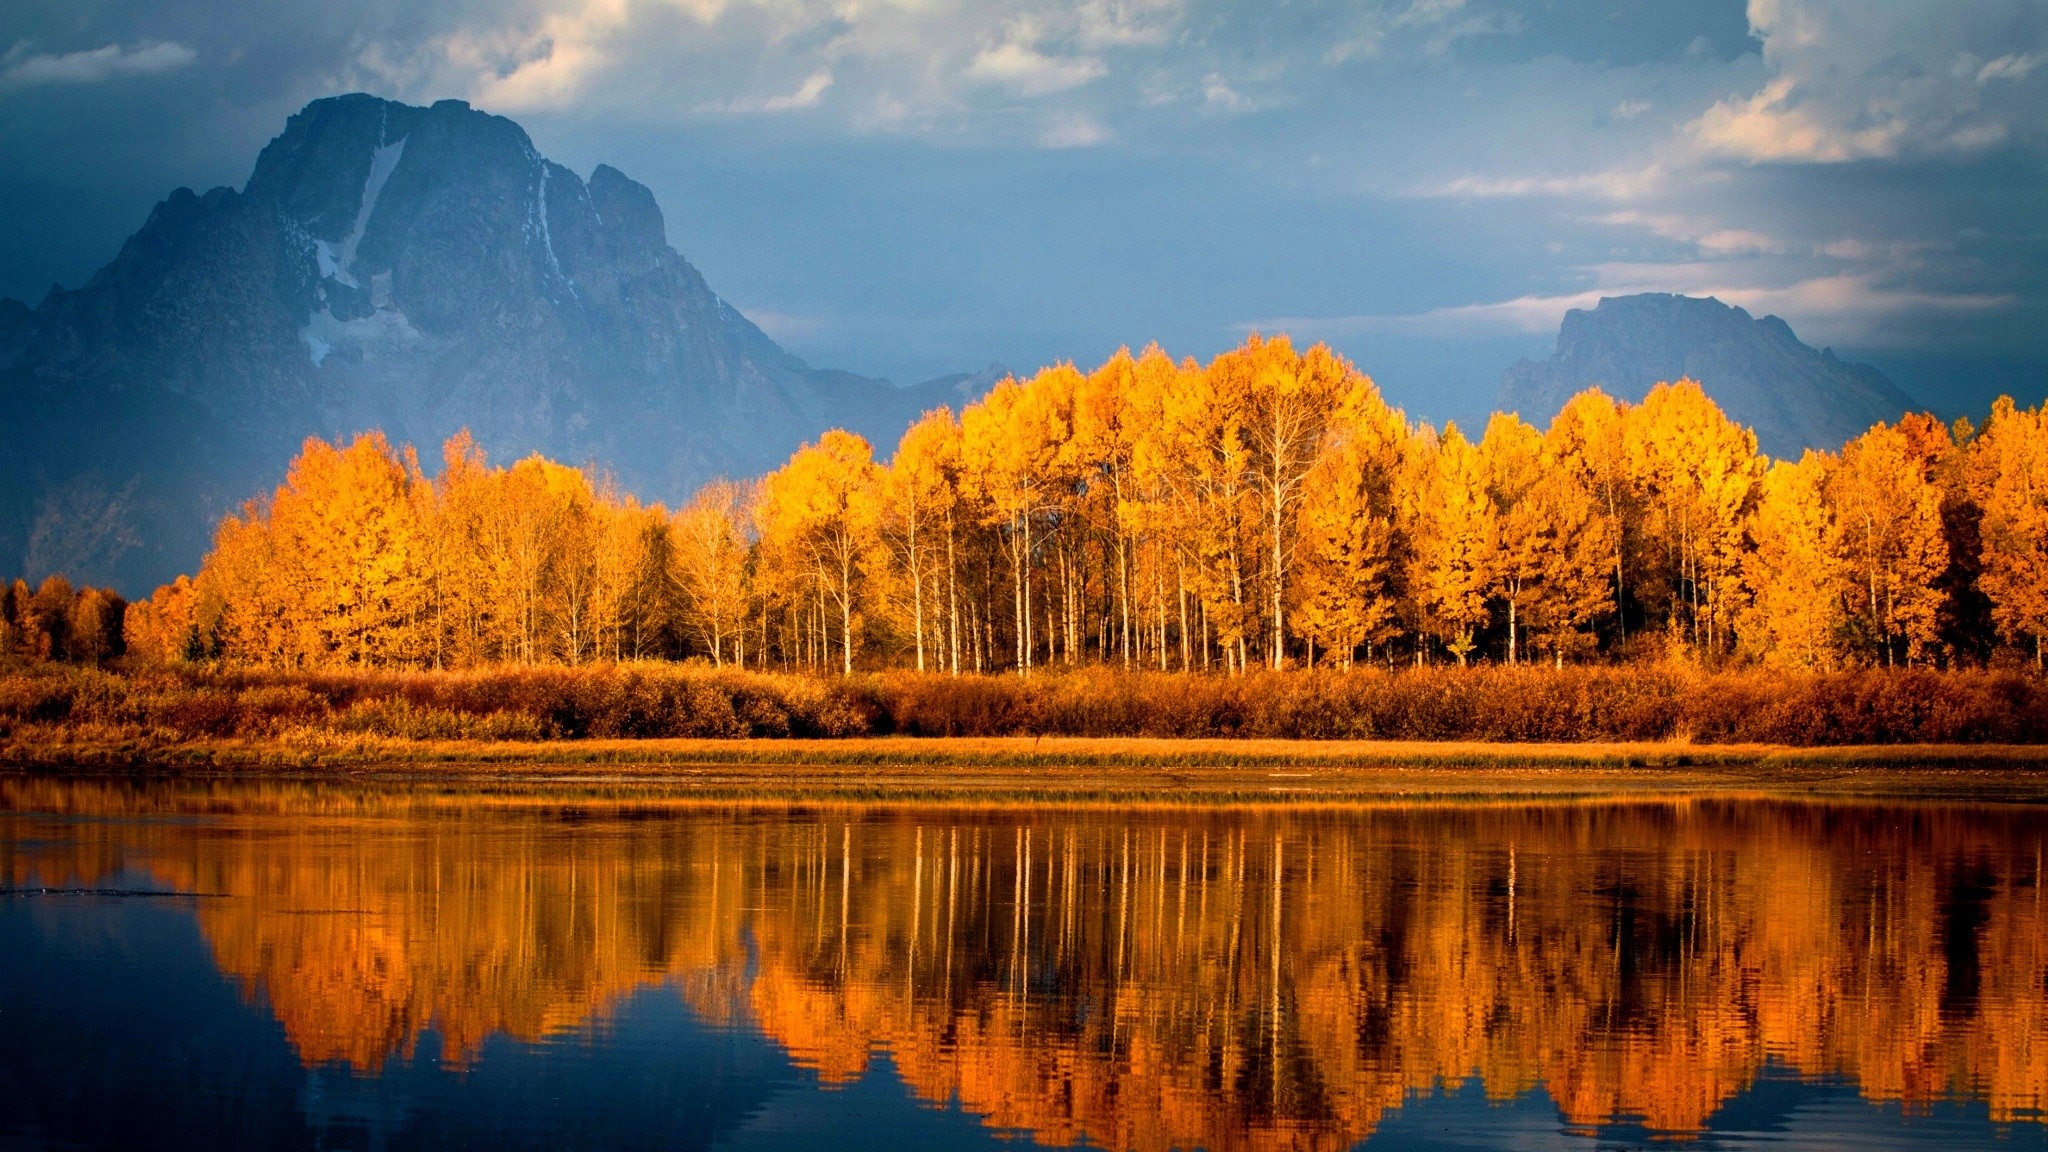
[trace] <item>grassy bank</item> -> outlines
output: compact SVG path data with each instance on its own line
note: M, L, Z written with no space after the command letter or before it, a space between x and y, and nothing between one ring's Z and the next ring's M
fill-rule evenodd
M1579 799L1681 794L1888 797L2048 802L2048 745L1903 745L1814 748L1667 743L1537 743L1034 737L983 738L847 737L828 739L591 739L575 741L416 740L388 737L312 737L289 741L230 737L145 745L86 729L0 748L0 764L33 777L42 769L119 779L321 781L396 788L419 797L486 793L533 799L568 796L654 804L690 801L1029 803L1339 803L1559 797Z
M179 667L105 671L61 665L24 665L0 674L0 741L42 739L55 730L159 744L236 739L292 744L364 737L412 740L561 741L658 738L763 739L877 736L1172 738L1552 742L1616 741L1786 745L2048 743L2048 683L2020 673L1874 669L1810 675L1752 671L1702 673L1680 668L1447 668L1195 676L1104 671L965 677L895 673L824 678L658 664L555 668L503 668L454 673L279 673Z

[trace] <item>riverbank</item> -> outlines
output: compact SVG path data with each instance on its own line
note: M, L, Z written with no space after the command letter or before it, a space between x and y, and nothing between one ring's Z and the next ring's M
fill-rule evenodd
M1910 745L1801 748L1778 745L1705 745L1671 742L1535 743L1084 738L873 738L742 740L691 739L540 741L415 740L373 737L284 742L232 738L165 743L99 738L88 732L0 740L0 768L19 775L378 782L427 789L477 786L712 799L1167 804L1252 802L1341 803L1372 800L1721 794L1905 797L2048 803L2048 747L2008 745Z

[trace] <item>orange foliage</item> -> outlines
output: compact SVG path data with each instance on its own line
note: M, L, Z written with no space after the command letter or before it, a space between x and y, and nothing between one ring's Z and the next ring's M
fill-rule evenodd
M198 576L163 588L134 616L134 649L151 660L209 659L274 668L451 667L701 656L716 664L830 671L902 666L953 673L1107 664L1168 670L1437 661L1675 657L1712 664L1743 657L1808 666L1982 664L2000 639L2042 649L2048 615L2048 416L2001 401L1982 435L1914 414L1770 477L1752 432L1730 421L1695 380L1658 385L1636 406L1590 391L1572 398L1546 431L1497 415L1481 440L1411 422L1336 353L1256 336L1205 365L1121 350L1091 374L1066 363L1002 383L958 415L937 409L908 430L886 466L857 435L830 430L753 488L716 481L672 520L574 469L536 458L493 470L465 434L448 443L437 479L374 433L342 448L311 440L278 492L226 519Z

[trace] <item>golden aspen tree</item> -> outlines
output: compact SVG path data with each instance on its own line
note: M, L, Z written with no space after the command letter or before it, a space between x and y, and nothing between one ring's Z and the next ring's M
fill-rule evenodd
M215 532L213 548L204 559L195 582L198 602L219 606L206 649L231 663L287 668L301 666L299 646L291 641L304 611L292 601L284 580L272 578L274 541L267 524L267 505L253 500L222 519Z
M1048 510L1060 472L1060 453L1067 436L1074 386L1063 378L1080 376L1068 364L1039 373L1028 386L1011 379L1004 380L980 403L969 408L962 418L962 474L966 493L983 511L984 524L998 531L1011 567L1014 666L1021 674L1033 667L1036 642L1033 570L1037 547L1044 542L1033 528Z
M1347 668L1359 647L1386 640L1395 619L1396 523L1400 476L1409 433L1401 413L1388 407L1369 382L1335 415L1331 440L1304 488L1297 514L1300 538L1294 619L1298 629L1310 643L1311 664L1316 644L1333 654Z
M1627 554L1637 510L1628 457L1625 408L1596 387L1571 396L1545 433L1546 453L1555 468L1564 472L1594 498L1605 528L1600 537L1611 550L1605 564L1612 577L1611 587L1617 640L1627 639L1628 566Z
M596 615L593 598L597 583L596 550L597 545L596 496L590 477L580 469L533 456L541 487L537 497L549 508L554 528L547 546L541 589L541 617L555 637L554 651L565 664L578 665L591 653L596 637Z
M130 605L124 617L123 636L125 648L131 657L144 663L162 665L187 659L188 640L193 630L193 585L190 576L181 574L170 583L160 586L147 598ZM6 599L10 590L0 587L0 600Z
M1122 666L1130 668L1143 627L1134 610L1137 557L1135 534L1142 520L1136 458L1144 410L1140 394L1145 385L1138 360L1121 347L1107 362L1086 376L1076 394L1070 448L1086 484L1099 491L1108 516L1100 528L1109 539L1115 567L1113 579L1117 631L1115 648ZM1146 348L1144 358L1153 362L1165 358L1156 345Z
M527 665L544 660L548 654L546 642L551 629L550 612L558 599L554 586L557 564L571 511L550 472L551 463L535 454L489 476L488 488L482 495L478 542L486 566L484 595L492 605L493 643L496 657Z
M304 588L313 599L306 606L318 635L318 649L306 652L309 663L337 662L358 666L407 663L412 656L412 627L426 601L408 490L413 473L380 433L370 433L337 452L321 445L303 454L272 505L272 524L280 536L279 558L305 567Z
M1550 651L1554 666L1561 668L1567 657L1597 647L1597 638L1589 629L1615 602L1610 564L1617 553L1615 525L1596 494L1577 473L1562 466L1546 448L1543 471L1527 502L1541 513L1535 520L1547 544L1538 551L1540 566L1536 594L1529 606L1528 630L1539 646Z
M1716 655L1726 643L1737 566L1741 556L1743 518L1762 470L1753 433L1729 420L1694 380L1653 386L1642 404L1625 412L1624 437L1632 474L1649 510L1650 530L1661 554L1667 620L1674 634L1683 634L1697 650Z
M2048 642L2048 419L2041 408L2019 409L2008 396L1997 399L1989 419L1971 447L1970 485L1983 512L1981 588L1991 601L1993 619L2000 631L2015 642L2032 641L2037 670L2042 666L2044 642Z
M1907 439L1909 454L1919 461L1926 477L1940 495L1941 531L1945 562L1935 584L1941 600L1937 611L1938 647L1943 658L1952 665L1982 662L1989 659L1997 638L1989 599L1978 585L1982 567L1982 509L1971 486L1969 450L1977 432L1968 417L1960 417L1950 426L1929 413L1908 413L1898 424Z
M72 610L78 594L67 579L60 574L53 574L43 579L21 614L29 657L34 660L45 662L66 659L70 638L69 630Z
M1520 663L1520 630L1530 602L1539 594L1544 573L1551 565L1550 553L1561 543L1550 530L1548 510L1537 496L1543 476L1543 440L1538 431L1512 414L1495 414L1489 421L1478 448L1487 494L1498 514L1498 545L1492 570L1492 590L1506 604L1508 631L1507 664Z
M1242 374L1199 370L1183 372L1165 396L1156 436L1148 447L1148 467L1154 467L1171 494L1172 518L1190 560L1190 584L1200 604L1205 658L1212 642L1222 650L1227 668L1240 672L1247 668L1251 629L1258 623L1255 581L1262 521L1251 476L1253 453L1243 430L1246 411Z
M1192 504L1194 497L1180 450L1182 424L1169 415L1178 411L1179 398L1199 385L1201 371L1192 360L1175 362L1155 345L1148 347L1135 363L1123 401L1123 425L1130 444L1130 473L1134 482L1130 498L1118 501L1119 526L1133 543L1137 563L1145 570L1135 582L1151 609L1152 629L1133 628L1132 644L1141 646L1149 635L1159 670L1169 666L1169 630L1174 634L1182 672L1191 670L1197 657L1196 632L1189 608L1201 581L1189 571L1195 563ZM1169 571L1173 580L1172 607L1168 608L1166 582ZM1209 652L1205 641L1198 657L1206 664Z
M868 441L854 434L833 429L812 445L803 446L782 469L766 478L756 518L764 538L772 538L787 554L799 557L815 578L820 592L831 600L839 619L842 675L853 671L855 622L861 610L861 561L873 545L876 532L875 469Z
M928 646L941 658L951 649L953 669L957 674L957 629L956 544L954 533L961 446L960 428L949 409L942 408L925 414L904 433L890 464L881 476L881 533L910 590L910 618L917 671L926 671Z
M414 658L415 626L426 599L409 490L415 472L374 432L340 450L318 439L309 440L271 501L224 520L211 566L223 601L234 608L228 631L229 651L238 660L298 667L397 664Z
M124 654L123 625L128 606L125 600L110 590L89 587L80 590L70 608L67 620L67 657L78 662L96 665Z
M1240 399L1242 436L1249 455L1246 473L1259 506L1265 534L1263 555L1270 627L1268 665L1276 670L1284 665L1287 633L1285 620L1286 586L1294 547L1295 503L1324 446L1332 417L1369 384L1350 364L1320 343L1298 356L1285 335L1266 340L1254 332L1241 348L1222 354L1209 366L1209 373L1227 378L1217 391Z
M670 522L672 578L686 605L685 620L717 667L731 659L748 620L751 597L749 577L749 526L755 515L749 488L723 478L701 487Z
M1741 626L1744 646L1755 651L1765 662L1786 667L1829 668L1835 663L1837 637L1845 619L1842 608L1843 565L1837 553L1835 517L1827 496L1832 460L1826 455L1808 450L1798 462L1775 462L1760 485L1760 497L1748 520L1749 549L1740 568L1747 599Z
M1881 423L1845 446L1829 478L1828 493L1835 523L1836 546L1847 577L1858 590L1856 618L1889 666L1900 658L1916 662L1934 642L1941 594L1934 585L1948 561L1941 529L1939 491L1927 477L1923 463L1899 428Z
M669 564L667 551L668 515L662 506L644 507L631 495L620 496L607 485L594 506L596 525L593 561L595 579L593 584L594 636L599 652L613 661L641 657L648 637L656 624Z
M428 662L434 667L469 667L491 659L491 646L499 606L491 600L491 565L483 544L488 505L499 485L491 475L485 454L465 428L443 443L441 472L424 496L420 520L425 526L426 566L430 574L431 653Z
M1499 554L1499 516L1487 488L1485 466L1479 451L1451 424L1442 435L1417 493L1418 527L1412 576L1427 625L1464 666L1475 647L1475 633L1488 620L1487 593L1495 580Z

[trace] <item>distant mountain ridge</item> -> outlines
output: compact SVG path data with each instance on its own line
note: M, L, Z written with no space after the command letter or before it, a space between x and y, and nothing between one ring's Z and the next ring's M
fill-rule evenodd
M1601 299L1593 310L1572 309L1563 318L1554 355L1541 363L1523 359L1506 371L1499 390L1498 406L1539 424L1546 423L1573 393L1597 385L1621 400L1640 401L1654 383L1695 378L1734 420L1756 429L1761 449L1774 457L1795 458L1806 448L1834 449L1879 421L1893 421L1917 404L1876 368L1838 360L1831 350L1817 351L1801 342L1786 323L1774 315L1757 319L1716 299L1655 293Z
M573 463L595 463L643 497L673 501L710 476L759 474L829 426L864 432L885 452L921 410L963 400L984 375L949 377L915 388L812 367L783 349L716 293L670 245L652 192L605 164L585 179L541 156L518 124L451 100L420 108L359 94L313 101L263 150L243 190L174 191L112 260L77 291L54 289L37 308L0 300L0 569L64 572L137 590L196 564L219 514L275 481L303 438L377 428L428 453L465 425L500 460L538 451Z

